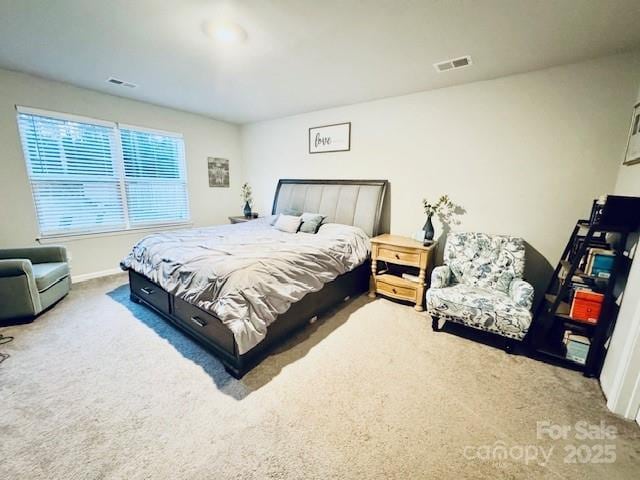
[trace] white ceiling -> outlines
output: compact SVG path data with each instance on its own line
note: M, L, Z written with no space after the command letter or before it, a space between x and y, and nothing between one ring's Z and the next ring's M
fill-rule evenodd
M244 123L336 106L481 80L571 62L635 48L640 45L640 0L236 0L232 1L178 0L0 0L0 66L81 86L240 123ZM247 30L249 39L243 45L218 46L202 33L202 22L212 19L234 20ZM432 63L468 54L472 56L473 67L442 74L435 73ZM140 85L131 90L104 82L111 75Z

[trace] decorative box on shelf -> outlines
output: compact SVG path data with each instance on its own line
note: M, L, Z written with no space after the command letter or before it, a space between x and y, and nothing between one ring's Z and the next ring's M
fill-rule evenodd
M604 299L604 294L586 290L579 289L575 293L571 306L570 315L572 319L595 325L598 321Z
M376 293L393 298L414 303L416 311L422 311L426 282L432 266L437 243L426 246L419 242L410 238L395 235L383 234L371 239L372 251L372 269L371 286L369 296L374 298ZM408 273L393 274L388 267L382 274L377 271L380 262L414 268L418 270L418 276Z
M584 365L588 355L591 343L588 337L582 335L578 335L568 329L565 333L563 341L566 351L566 358L579 364Z

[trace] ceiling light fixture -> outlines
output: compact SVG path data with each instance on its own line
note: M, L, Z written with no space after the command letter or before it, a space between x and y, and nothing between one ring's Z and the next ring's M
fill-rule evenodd
M219 22L209 21L204 24L204 31L206 35L218 42L224 44L239 44L245 42L248 36L246 31L239 25L235 23L226 21L224 22Z

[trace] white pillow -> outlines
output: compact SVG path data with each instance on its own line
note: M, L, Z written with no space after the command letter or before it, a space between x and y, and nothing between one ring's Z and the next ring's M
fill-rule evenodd
M301 216L297 216L280 214L277 219L274 225L275 228L281 231L289 233L295 233L297 232L301 222Z

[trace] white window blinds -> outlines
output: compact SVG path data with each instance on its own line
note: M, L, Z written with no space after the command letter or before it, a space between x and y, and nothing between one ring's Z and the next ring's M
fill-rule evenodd
M18 107L18 122L28 174L30 178L41 237L104 232L184 222L189 218L183 139L180 135L151 131L134 127L120 128L114 123Z
M169 135L121 127L120 131L124 162L124 171L130 223L137 226L160 221L169 218L175 221L187 221L189 216L186 176L184 166L184 151L182 138Z

